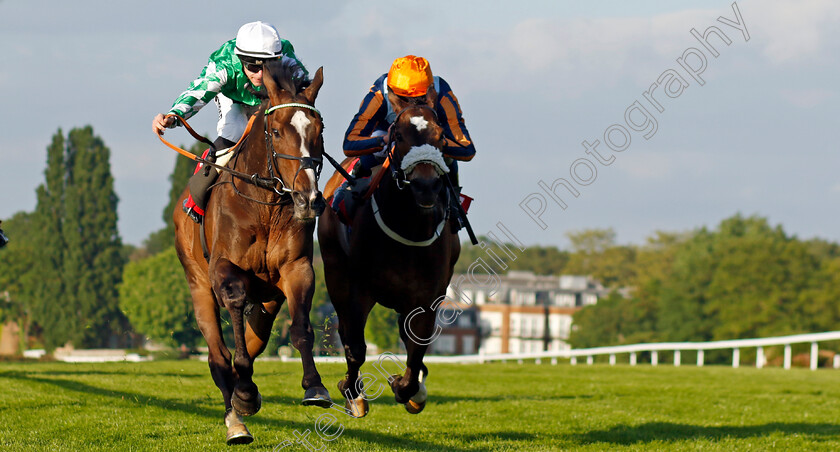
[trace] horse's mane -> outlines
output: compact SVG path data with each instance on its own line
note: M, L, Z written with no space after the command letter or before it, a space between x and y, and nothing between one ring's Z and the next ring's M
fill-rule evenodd
M272 77L279 87L293 95L293 96L299 93L311 83L305 72L303 67L293 58L283 56L278 59L268 61L266 64Z

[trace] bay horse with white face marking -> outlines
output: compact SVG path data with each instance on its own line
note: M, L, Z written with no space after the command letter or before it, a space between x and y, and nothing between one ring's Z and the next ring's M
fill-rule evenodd
M178 208L174 214L177 251L189 282L197 323L208 345L210 372L224 399L228 444L249 443L254 440L240 417L255 414L261 407L261 397L253 378L253 361L266 347L275 318L284 300L288 302L292 325L290 330L292 343L300 352L303 365L304 405L331 406L331 400L316 369L312 353L314 337L309 317L314 288L312 261L315 218L323 211L325 204L317 185L323 152L322 119L313 105L323 81L322 67L310 82L301 76L302 72L293 60L268 62L264 67L263 81L267 95L253 121L250 135L244 139L227 165L234 172L222 172L208 204L203 224L196 224ZM233 364L220 327L220 308L228 309L236 342ZM209 257L205 259L200 228L204 228ZM250 180L241 174L254 175ZM181 201L188 195L184 190Z
M449 203L456 202L445 188L447 167L442 157L443 131L432 108L427 105L407 106L400 112L392 127L389 157L382 169L384 175L369 200L359 207L352 221L349 236L333 209L327 209L319 220L318 237L325 268L326 285L339 319L339 333L345 349L347 373L337 386L346 399L346 409L356 417L365 416L368 408L358 371L365 361L366 348L364 329L368 315L376 302L399 313L400 334L407 351L407 366L404 375L390 379L396 401L403 404L411 414L419 413L425 407L426 393L424 381L428 371L422 361L435 330L436 304L444 296L460 252L460 245L457 234L452 232ZM328 199L342 180L336 173L326 185L325 193Z

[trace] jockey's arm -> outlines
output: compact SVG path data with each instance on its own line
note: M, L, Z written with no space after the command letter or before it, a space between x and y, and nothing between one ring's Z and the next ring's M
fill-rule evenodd
M193 81L185 91L178 96L170 109L169 113L175 113L181 116L185 119L188 119L194 115L217 95L221 92L222 88L228 80L228 76L227 71L223 68L215 69L215 65L208 64L204 69L198 78Z
M470 161L474 156L476 151L465 124L461 113L461 109L457 99L445 81L440 79L441 95L439 96L438 111L444 129L445 143L443 148L443 152L445 156L461 161Z
M384 103L383 92L372 87L361 103L359 110L354 116L345 134L343 149L346 156L354 157L369 154L381 150L387 142L387 135L374 135L375 130L383 128L387 108Z

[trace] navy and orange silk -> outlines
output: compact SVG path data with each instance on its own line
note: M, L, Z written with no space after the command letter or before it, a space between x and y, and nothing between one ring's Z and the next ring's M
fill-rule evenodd
M346 156L361 156L382 150L384 143L384 136L371 136L376 130L386 131L390 125L386 118L388 112L387 99L383 91L383 87L387 74L383 74L374 83L361 103L359 110L354 116L345 134L343 148ZM471 160L475 154L475 148L464 123L461 109L455 96L446 81L439 77L439 90L435 108L436 113L444 130L445 142L443 149L443 154L456 160L465 161Z

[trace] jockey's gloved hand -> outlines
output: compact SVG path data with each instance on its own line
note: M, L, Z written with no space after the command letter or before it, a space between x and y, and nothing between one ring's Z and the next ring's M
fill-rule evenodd
M159 135L163 135L166 128L174 128L177 124L176 125L177 119L173 116L165 116L162 114L157 114L153 120L153 131Z

